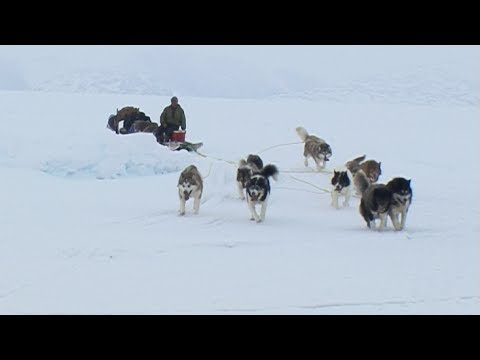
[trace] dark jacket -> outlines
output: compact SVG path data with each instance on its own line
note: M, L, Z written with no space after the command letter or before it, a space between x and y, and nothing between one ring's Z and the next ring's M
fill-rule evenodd
M183 128L181 129L186 131L186 119L184 111L178 104L176 110L170 105L165 108L162 113L160 117L160 122L163 127L167 127L167 126L172 125Z

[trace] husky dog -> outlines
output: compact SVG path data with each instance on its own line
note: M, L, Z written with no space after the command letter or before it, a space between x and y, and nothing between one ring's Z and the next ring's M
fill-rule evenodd
M367 223L367 226L372 229L375 229L375 220L379 218L380 222L379 229L382 230L386 227L387 216L389 211L392 199L392 192L383 184L372 184L367 189L362 196L360 207L360 212Z
M347 162L345 165L347 169L351 172L354 177L357 171L362 169L369 179L372 184L378 181L378 179L382 173L381 168L381 163L374 160L370 160L364 161L367 155L364 155Z
M334 174L331 180L331 183L333 187L331 191L332 201L331 205L337 209L339 209L338 200L338 196L344 196L344 201L343 206L345 207L349 206L349 200L351 193L351 182L348 170L338 171L334 170Z
M360 168L360 164L365 160L366 156L367 155L363 155L347 162L345 165L347 169L351 172L354 177L356 173Z
M364 155L349 161L345 164L346 168L352 173L354 183L357 195L361 195L362 191L359 187L359 183L363 182L363 175L359 178L356 176L359 171L362 170L364 175L366 175L367 179L370 184L376 183L382 173L381 168L381 163L374 160L370 160L364 161L367 155Z
M188 201L190 197L194 197L194 204L193 208L195 214L199 214L200 202L203 190L203 182L202 177L195 165L191 165L184 169L179 178L178 185L177 185L179 194L180 202L180 215L185 215L185 207L186 201Z
M389 215L395 230L403 230L405 226L406 218L409 207L411 204L413 196L413 192L411 188L411 180L404 179L406 178L397 177L388 182L386 186L391 191L392 195L392 200L391 205L389 211ZM401 220L399 220L401 214Z
M376 183L382 173L381 168L381 162L378 162L374 160L369 160L360 164L360 169L362 169L369 179L371 183Z
M238 166L237 172L237 176L236 178L239 196L241 200L245 200L244 190L248 181L254 172L259 172L263 167L263 161L259 156L250 154L247 158L247 160L241 159Z
M247 202L251 212L251 216L250 220L255 220L257 223L265 220L267 202L270 192L270 186L269 177L273 177L276 181L278 177L278 170L276 166L270 164L263 167L260 171L255 171L248 181L247 180L246 189ZM255 207L257 204L261 205L260 217L256 212Z
M315 162L317 167L317 172L325 168L326 164L329 160L332 155L332 151L330 145L326 143L326 141L316 136L311 135L307 132L305 128L301 127L297 127L296 131L301 140L305 143L304 150L304 156L305 158L304 163L307 168L308 166L308 160L311 156Z
M359 169L355 174L353 177L353 181L357 194L361 196L365 191L371 183L367 176L366 175L363 170Z
M372 183L368 177L362 169L358 169L353 177L353 182L356 195L361 196L362 194L366 189Z
M386 185L382 184L370 184L368 179L363 170L359 170L356 175L357 176L360 184L360 188L362 192L362 196L359 209L361 214L367 223L367 226L372 229L375 229L375 220L379 218L380 222L379 229L382 230L386 227L387 216L388 216L392 201L392 193Z

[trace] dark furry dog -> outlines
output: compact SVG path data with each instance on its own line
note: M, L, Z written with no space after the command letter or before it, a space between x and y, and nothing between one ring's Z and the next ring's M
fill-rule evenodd
M257 223L265 220L267 201L270 194L270 186L269 177L273 177L273 179L277 181L278 171L277 166L269 164L264 167L259 171L255 171L246 184L246 191L247 201L251 214L251 220L255 220ZM260 216L256 213L255 206L259 204L261 208Z
M387 216L390 209L392 198L392 192L383 184L374 184L369 186L362 196L360 206L360 212L367 223L367 226L372 229L375 229L375 220L379 218L380 222L379 229L382 230L386 227Z
M386 223L392 201L392 193L386 185L382 184L371 184L362 170L357 172L356 177L362 179L362 186L360 187L362 194L359 210L361 215L365 220L369 228L374 229L376 228L375 220L380 219L379 229L382 230L386 227Z
M411 181L401 177L397 177L388 182L386 186L391 191L392 195L392 200L389 211L389 215L395 230L403 230L405 226L407 214L412 201L413 196L413 192L411 186Z
M250 179L254 172L257 172L263 168L263 162L261 158L257 155L250 154L247 158L247 160L241 159L238 166L236 179L237 183L238 191L240 199L245 200L244 190L249 179Z

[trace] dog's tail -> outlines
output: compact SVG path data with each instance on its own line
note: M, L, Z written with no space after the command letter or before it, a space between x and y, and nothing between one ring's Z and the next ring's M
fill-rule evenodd
M360 165L360 163L364 161L366 157L366 153L365 155L358 157L352 160L346 162L345 165L347 168L348 169L353 172L357 172L356 171Z
M364 161L366 157L366 154L363 154L365 155L356 158L352 160L353 162L360 163Z
M354 177L354 184L362 196L366 189L370 186L370 182L364 171L360 169L361 170L357 171Z
M275 165L269 164L267 165L261 169L260 174L268 178L269 177L273 177L274 180L277 181L279 172L277 167Z
M297 127L296 130L296 131L302 142L305 142L309 134L305 128L301 127Z
M347 167L350 164L354 164L358 165L365 160L366 156L366 154L363 154L365 155L356 158L347 162L346 165Z

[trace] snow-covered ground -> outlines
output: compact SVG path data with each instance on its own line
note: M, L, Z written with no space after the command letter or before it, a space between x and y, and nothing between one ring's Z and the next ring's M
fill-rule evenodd
M372 97L325 97L271 97L263 100L180 97L180 102L186 111L189 141L203 141L205 158L186 152L172 152L158 145L151 134L118 136L105 128L108 115L124 105L137 105L156 121L170 96L154 96L15 91L1 91L0 177L0 313L7 314L194 314L480 314L480 208L479 204L480 162L479 154L480 112L478 97L467 90L454 101L434 95L432 101L418 101L418 92L394 101L379 101L372 84ZM330 196L317 188L329 189L329 174L303 172L302 144L266 149L279 144L298 142L294 127L301 125L330 143L334 152L329 170L362 153L382 162L382 183L396 176L411 177L414 195L405 231L370 232L358 212L358 199L353 198L349 208L334 210L330 205ZM247 204L236 197L234 162L252 152L280 168L280 180L272 183L272 192L265 223L250 222ZM177 180L182 168L195 163L205 177L205 189L199 216L192 213L192 203L187 203L187 216L178 216ZM448 90L437 85L439 93Z

